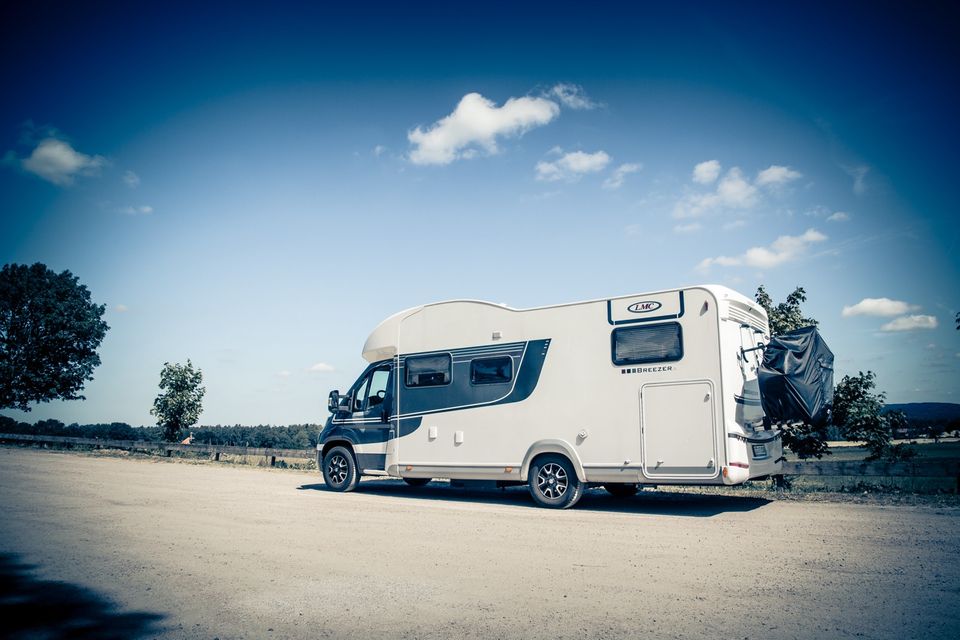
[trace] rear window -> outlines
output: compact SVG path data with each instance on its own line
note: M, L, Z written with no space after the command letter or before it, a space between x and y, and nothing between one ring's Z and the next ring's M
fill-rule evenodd
M512 381L513 365L512 357L507 356L502 356L498 357L480 358L471 361L471 383L475 385L506 383Z
M653 325L617 328L612 333L612 359L615 365L627 365L680 360L683 356L682 333L680 324L676 322Z
M420 387L437 386L449 384L451 377L451 358L449 354L422 356L407 358L405 362L405 386L410 387Z

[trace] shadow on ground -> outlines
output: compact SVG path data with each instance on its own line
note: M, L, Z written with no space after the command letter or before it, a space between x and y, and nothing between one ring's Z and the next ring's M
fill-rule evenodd
M116 605L94 591L74 584L40 579L33 574L37 567L21 563L14 554L0 553L0 624L3 628L0 637L20 640L40 638L52 640L85 640L100 639L109 640L132 639L159 633L162 629L157 625L163 616L146 612L121 612Z
M574 508L579 511L595 511L695 517L712 517L723 513L752 511L772 502L763 498L727 495L690 494L645 490L630 498L615 498L602 489L588 489ZM510 487L503 489L469 489L453 487L446 481L435 481L423 487L412 487L399 480L365 480L356 488L355 493L377 495L408 499L450 501L508 505L521 507L538 508L533 502L526 487ZM326 485L320 483L302 485L297 489L327 491Z

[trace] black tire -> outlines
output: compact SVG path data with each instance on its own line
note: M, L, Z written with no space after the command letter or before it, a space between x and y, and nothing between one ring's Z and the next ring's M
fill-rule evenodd
M330 449L324 457L322 469L325 484L330 490L341 492L347 492L355 489L359 481L360 476L353 453L347 447L337 446Z
M611 483L604 485L604 489L613 496L617 498L627 498L635 496L639 488L638 484L634 483Z
M429 483L433 479L427 478L403 478L404 482L413 487L420 487L424 486Z
M531 465L528 477L528 485L531 495L538 506L561 509L571 508L582 496L584 486L577 477L573 465L562 455L548 454L537 457Z

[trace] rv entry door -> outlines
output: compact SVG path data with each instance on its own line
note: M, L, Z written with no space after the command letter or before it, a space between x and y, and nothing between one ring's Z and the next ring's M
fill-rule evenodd
M707 380L696 380L679 382L647 383L640 388L641 420L641 436L643 451L643 471L647 477L673 479L714 477L718 474L715 419L715 394L712 381Z

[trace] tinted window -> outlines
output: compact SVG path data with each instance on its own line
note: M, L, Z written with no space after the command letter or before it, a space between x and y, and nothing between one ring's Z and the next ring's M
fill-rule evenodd
M405 383L407 387L416 387L435 386L449 384L451 377L451 359L449 354L436 355L407 358L405 362Z
M367 389L369 385L370 377L366 376L353 394L353 405L351 409L353 411L361 411L366 397Z
M683 352L681 327L679 323L666 323L656 325L633 327L626 327L615 329L612 334L612 360L617 365L625 365L678 360L682 358Z
M389 376L389 368L375 370L371 375L369 388L367 394L367 401L364 407L365 411L371 409L383 403L386 394L387 384Z
M471 382L474 384L489 384L506 383L512 381L513 365L512 358L508 356L503 356L499 357L495 357L475 359L471 361Z

